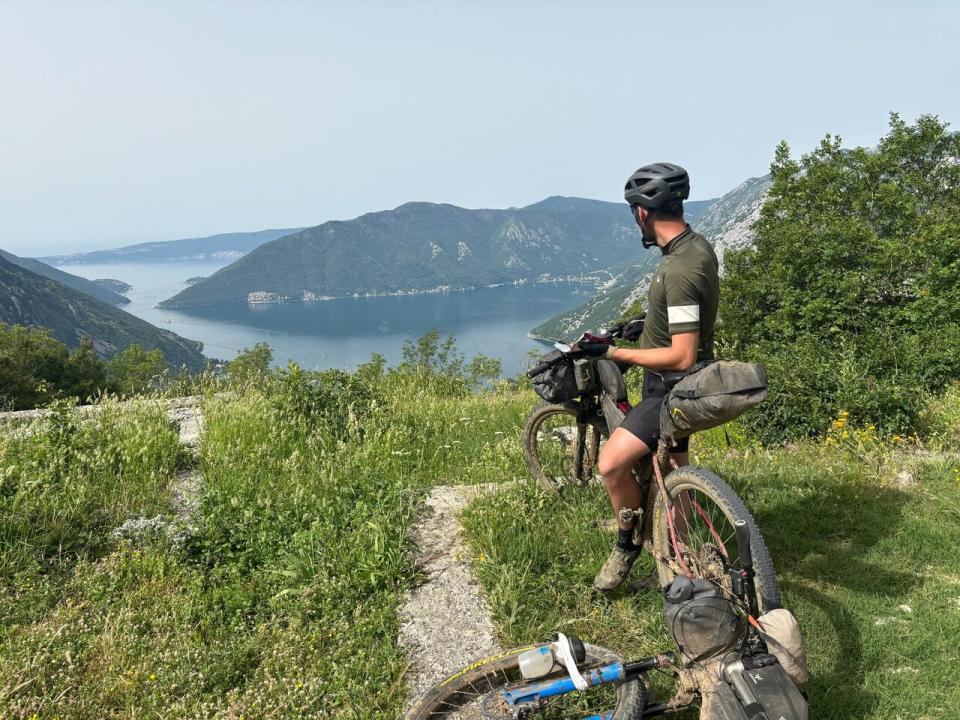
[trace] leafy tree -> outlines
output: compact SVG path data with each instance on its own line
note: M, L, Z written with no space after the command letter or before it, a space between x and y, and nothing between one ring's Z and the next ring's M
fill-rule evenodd
M107 386L105 365L96 354L92 341L88 338L84 338L79 347L70 356L65 365L63 380L63 391L66 395L76 397L83 401L93 398Z
M825 430L841 409L849 411L851 421L873 424L891 433L913 428L925 393L938 391L960 374L960 136L933 116L923 116L912 126L893 114L887 134L875 149L843 149L839 137L828 135L813 152L794 161L785 142L778 147L771 167L773 184L755 228L755 247L728 253L721 300L719 337L726 355L762 361L767 365L772 396L763 409L749 415L748 420L767 439L785 439Z
M15 410L33 408L50 402L56 395L56 389L62 385L69 352L65 345L53 338L48 329L0 323L0 405Z
M53 338L48 328L0 324L0 408L27 409L46 405L59 398L73 397L85 400L97 395L107 387L104 363L97 357L93 344L89 339L84 339L79 348L71 353L64 344Z
M408 340L404 342L402 349L403 364L412 369L429 372L450 377L458 377L462 375L464 364L464 356L456 350L455 339L453 335L448 335L444 341L440 342L438 329L434 328L419 338L415 343Z
M483 386L492 381L500 378L502 374L502 364L500 360L495 358L489 357L482 354L478 354L473 357L467 365L465 370L466 378L471 385L478 386Z
M253 348L244 350L228 363L227 368L228 377L232 383L241 383L258 382L268 375L273 358L273 353L268 343L264 342L257 342Z
M158 349L147 351L138 345L134 343L112 357L107 364L107 373L111 386L120 394L130 396L143 392L162 378L166 370L162 352Z

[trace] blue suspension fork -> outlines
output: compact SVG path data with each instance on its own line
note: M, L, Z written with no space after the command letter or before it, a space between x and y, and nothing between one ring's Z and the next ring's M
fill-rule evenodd
M573 680L569 677L538 683L503 692L504 699L510 706L526 703L534 703L540 700L570 693L576 690ZM589 687L593 687L626 679L625 666L621 661L589 671L583 675Z
M583 675L589 688L605 684L620 682L632 679L647 671L672 665L676 660L673 652L658 656L645 658L636 662L626 663L618 662L591 670ZM503 698L511 706L523 704L533 704L543 699L568 694L577 690L570 676L555 680L540 682L503 692ZM612 720L612 712L607 714L590 716L584 720Z

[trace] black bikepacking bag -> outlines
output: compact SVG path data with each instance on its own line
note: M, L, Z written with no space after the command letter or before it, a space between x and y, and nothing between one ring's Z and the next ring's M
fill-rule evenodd
M532 377L532 386L537 395L547 402L554 403L562 403L574 399L581 393L577 385L573 360L559 351L555 350L543 356L539 361L539 365L547 364L546 368Z
M625 383L623 372L617 363L608 359L599 359L595 361L596 374L600 385L605 391L601 397L601 406L610 434L620 425L631 408Z
M667 395L661 407L661 436L671 445L695 432L719 426L743 414L746 410L767 398L767 382L765 370L760 363L747 363L730 360L703 361L694 365Z

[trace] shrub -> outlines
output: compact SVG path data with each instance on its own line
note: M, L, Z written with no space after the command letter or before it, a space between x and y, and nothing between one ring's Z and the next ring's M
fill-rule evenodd
M228 377L231 382L241 384L260 381L269 373L273 357L272 348L265 342L257 342L253 348L244 350L228 363L227 368Z
M734 357L765 362L770 378L771 396L764 412L751 413L746 421L766 440L781 440L826 431L832 418L845 408L858 426L875 425L883 432L910 432L916 425L925 394L935 393L960 375L960 163L960 136L933 117L924 116L911 126L892 115L889 132L875 149L842 149L839 137L827 136L815 151L795 162L784 142L778 148L771 168L773 184L755 228L755 247L726 254L718 336Z
M134 344L113 356L107 363L107 370L111 387L124 396L130 396L142 393L160 382L166 373L166 366L164 362L162 352L158 349L148 351Z
M0 408L18 410L34 408L45 405L58 398L75 397L84 400L96 396L106 385L104 364L96 355L92 342L86 338L72 354L65 345L51 336L51 331L45 328L0 324Z

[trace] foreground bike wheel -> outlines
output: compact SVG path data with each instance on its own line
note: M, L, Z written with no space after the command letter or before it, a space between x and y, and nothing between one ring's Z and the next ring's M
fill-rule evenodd
M407 712L406 720L456 719L461 720L510 720L517 716L499 700L501 691L530 683L522 678L519 669L519 655L536 645L507 651L499 655L478 661L455 673L432 688ZM547 702L543 707L532 711L535 715L542 712L551 718L581 720L589 713L609 713L614 702L612 720L639 720L642 716L645 700L645 687L641 681L633 680L615 686L608 695L603 689L589 690ZM585 644L587 655L580 671L623 660L619 655L601 647ZM567 676L562 670L547 676L543 681ZM582 701L594 699L604 707L585 706ZM575 706L563 707L563 703L569 700L578 700Z
M728 594L732 593L732 583L726 572L727 567L740 567L734 524L738 520L745 521L750 531L752 555L760 614L781 606L781 598L776 576L767 547L753 518L742 501L728 484L712 472L698 467L684 466L673 471L663 480L674 505L673 528L669 522L666 505L659 494L654 508L653 527L653 541L661 585L668 585L677 574L713 581Z
M590 423L578 423L576 407L560 404L544 404L534 409L525 424L523 432L523 453L525 462L531 474L541 486L548 490L556 490L563 484L585 485L596 476L596 470L600 447L605 435L598 427Z

